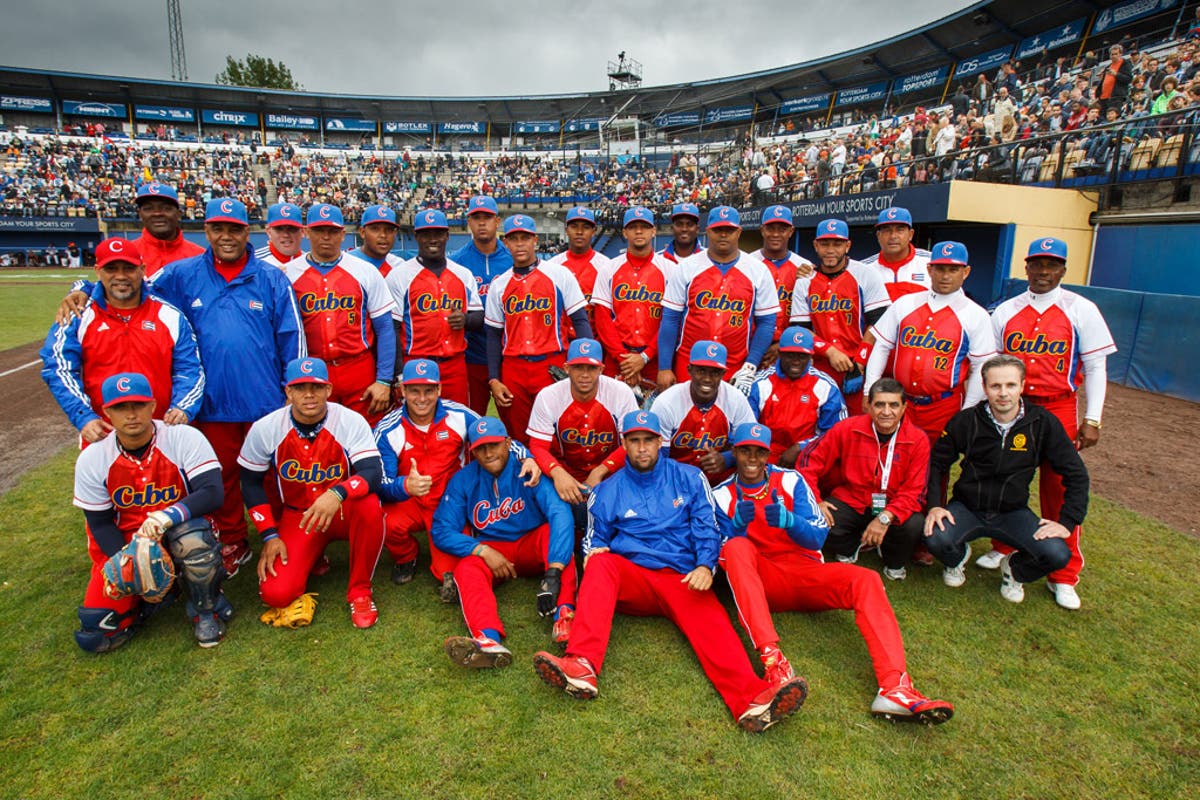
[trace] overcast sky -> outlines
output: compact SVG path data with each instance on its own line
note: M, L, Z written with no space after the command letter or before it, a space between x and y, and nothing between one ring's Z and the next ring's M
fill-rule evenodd
M466 96L587 92L607 89L606 64L622 50L642 63L645 85L703 80L796 63L862 46L931 22L970 4L967 0L774 0L695 0L683 4L649 0L512 0L486 3L463 0L293 0L279 3L248 0L181 0L188 74L191 82L212 83L228 55L253 53L283 61L307 91L402 96ZM105 0L88 4L77 0L0 0L0 63L10 66L165 79L170 77L166 0Z

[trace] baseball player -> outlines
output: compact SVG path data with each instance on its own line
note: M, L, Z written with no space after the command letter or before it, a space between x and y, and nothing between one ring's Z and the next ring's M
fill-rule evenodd
M738 250L741 227L738 211L728 206L719 206L709 212L708 225L709 249L680 263L668 282L663 297L663 319L659 331L657 384L660 392L675 383L678 375L687 374L688 360L686 355L697 341L715 341L724 345L730 356L730 365L725 378L734 382L743 393L748 392L762 357L773 340L779 305L775 284L767 267L758 259Z
M418 247L417 257L404 262L389 273L387 283L395 303L393 318L398 330L398 347L404 360L419 358L438 362L443 398L467 405L469 398L468 368L466 357L469 336L483 327L484 310L474 277L468 269L446 258L448 224L444 213L436 210L421 210L414 217L414 232Z
M169 424L185 423L197 415L204 393L204 375L192 326L180 310L151 294L144 282L145 273L137 243L117 238L103 240L96 248L97 283L92 291L91 300L80 316L73 316L66 325L53 324L40 353L44 365L41 376L70 421L79 431L83 445L98 442L111 432L111 426L101 413L103 381L117 372L140 372L151 382L155 403L155 415Z
M840 392L832 378L812 367L813 339L812 332L797 325L785 329L779 343L777 362L755 380L748 396L749 403L758 420L771 431L772 444L769 462L789 469L795 467L800 455L812 446L835 424L847 416Z
M929 437L931 444L937 440L949 419L960 409L976 405L983 395L978 368L996 352L993 330L986 311L968 298L961 288L970 272L967 248L960 243L947 241L936 244L928 266L932 286L928 292L908 294L898 299L870 329L876 340L866 367L866 384L871 385L880 378L894 353L893 375L902 385L909 404L906 416Z
M299 206L290 203L282 202L269 206L268 210L266 230L268 244L255 252L257 258L282 270L286 264L301 254L304 233L303 213Z
M598 486L589 499L589 527L584 543L586 558L577 611L565 658L539 651L533 662L541 679L581 700L598 696L597 680L607 651L615 611L638 616L660 615L669 618L687 638L705 673L742 729L758 733L799 709L807 694L807 684L797 676L775 686L756 676L729 617L711 589L720 547L711 491L699 470L662 456L662 428L654 412L634 411L621 420L628 466Z
M366 419L350 409L328 400L333 392L327 367L321 359L306 357L291 361L286 370L287 405L253 423L239 457L242 492L263 542L258 568L260 596L266 605L280 610L300 601L310 573L330 540L349 540L350 573L347 594L352 625L361 629L373 626L379 617L372 595L372 576L383 544L384 522L378 492L383 473L382 463ZM269 504L265 481L270 475L283 503L278 518Z
M767 350L760 367L765 370L775 363L778 355L778 342L784 331L789 325L789 314L793 304L793 291L797 277L810 277L815 269L812 263L790 250L790 243L795 231L791 209L782 205L775 205L764 209L760 231L764 246L752 254L764 262L770 271L778 293L780 312L777 317L773 343Z
M351 252L352 255L375 266L385 279L404 261L392 252L399 228L395 212L389 207L382 205L371 205L363 211L357 231L362 244Z
M138 217L143 226L142 234L136 241L148 278L154 275L166 264L203 253L205 249L185 239L180 228L182 215L177 193L173 187L157 181L151 181L138 186L135 201Z
M869 345L863 340L867 329L881 317L889 304L887 292L875 272L849 256L851 244L847 223L837 219L827 219L818 224L813 245L819 260L818 268L811 277L797 277L790 317L791 323L810 328L814 334L814 367L837 380L848 409L853 413L861 412L862 369L866 364Z
M586 302L573 275L563 267L539 261L537 255L537 235L534 220L522 213L506 218L503 226L504 244L513 257L513 267L495 278L488 291L485 312L485 323L488 328L488 355L489 385L499 413L509 431L524 443L533 401L538 391L553 382L549 367L563 367L566 349L562 319L570 318L577 336L593 338L586 312Z
M657 255L672 263L678 263L694 255L702 254L705 248L698 243L700 218L700 209L694 203L686 202L674 206L670 217L672 225L673 239Z
M813 612L836 609L851 610L868 649L879 689L871 705L872 715L937 724L950 720L954 708L947 702L926 698L914 689L908 674L901 633L880 578L872 571L848 564L824 564L820 549L828 531L827 520L799 473L767 464L772 434L763 424L743 424L734 430L732 438L737 473L712 491L724 540L720 562L728 578L742 625L759 654L767 682L777 686L798 678L779 646L779 637L771 618L771 611ZM841 424L852 424L857 417Z
M881 251L864 259L862 263L872 268L883 283L892 302L902 295L922 292L929 288L928 262L931 256L930 252L912 245L913 229L911 214L906 208L890 207L880 212L875 227L875 233Z
M467 434L473 462L452 476L434 515L430 538L439 549L455 560L452 570L469 636L451 636L445 642L446 653L454 663L473 668L504 667L512 663L512 654L501 642L506 633L497 609L494 587L499 582L522 576L541 576L536 602L539 616L555 616L551 638L557 643L565 643L571 631L576 588L571 511L559 498L548 481L533 487L525 485L510 451L510 441L503 423L491 416L474 420Z
M306 231L311 244L310 252L294 259L285 266L285 273L292 284L303 321L308 352L322 359L331 369L330 377L333 383L333 400L361 414L374 425L390 407L395 365L395 333L392 323L393 297L377 268L341 250L345 232L341 209L328 204L315 204L308 210Z
M596 337L602 345L605 355L605 375L618 377L631 386L653 388L657 367L658 330L662 319L662 299L668 278L675 269L675 262L653 251L655 229L652 211L640 206L626 210L622 226L628 249L622 256L610 260L599 268L592 296L592 307Z
M1025 260L1029 291L1003 303L993 312L992 323L1000 352L1019 357L1026 366L1025 400L1044 407L1059 420L1080 451L1098 443L1106 388L1106 358L1117 350L1110 332L1096 304L1060 286L1066 272L1067 244L1056 238L1042 238L1031 243ZM1076 588L1084 561L1080 549L1081 528L1076 526L1067 540L1072 558L1065 568L1049 574L1047 585L1061 607L1075 611L1081 604ZM1045 463L1040 470L1039 495L1042 517L1056 520L1061 513L1064 495L1063 480ZM1011 548L994 539L992 551L976 560L978 566L994 569ZM1077 390L1081 383L1087 388L1083 421L1079 423Z
M593 292L599 270L608 264L609 259L593 249L592 245L595 238L597 227L595 216L592 211L584 207L577 206L568 211L565 222L568 250L551 257L548 262L565 267L574 275L586 302L589 321L594 328L594 316L592 302ZM566 335L568 340L574 339L577 335L572 326L567 324Z
M478 295L485 301L492 279L513 267L512 258L507 248L501 246L497 235L500 222L498 208L494 199L488 196L473 196L468 202L467 225L472 240L450 255L450 260L467 268L474 276ZM486 330L468 332L466 357L469 389L469 405L476 414L486 415L491 396Z
M103 410L115 433L81 453L76 462L73 504L84 511L92 569L83 602L78 611L81 626L74 636L81 650L102 653L119 647L135 634L139 621L155 607L143 607L138 596L115 599L106 592L102 567L136 535L163 540L188 593L187 612L193 622L196 641L204 648L218 645L225 633L224 621L234 612L219 590L224 576L218 543L204 517L221 506L222 484L219 465L211 447L199 431L185 425L170 426L153 418L155 401L150 381L140 373L122 372L107 377L101 388Z
M731 472L733 463L728 442L729 432L739 424L756 421L747 398L722 380L726 370L727 358L724 346L713 341L700 341L693 346L689 356L688 372L690 380L674 385L657 396L652 406L660 422L669 458L699 467L713 486L725 480Z

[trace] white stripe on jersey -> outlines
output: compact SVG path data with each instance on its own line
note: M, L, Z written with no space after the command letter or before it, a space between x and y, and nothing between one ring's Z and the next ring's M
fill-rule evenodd
M288 434L294 429L290 406L285 406L256 421L250 428L238 458L238 463L246 468L260 472L269 468L274 462L276 451ZM348 461L352 464L364 459L379 456L369 424L360 414L337 403L329 402L323 429L329 431L346 454Z

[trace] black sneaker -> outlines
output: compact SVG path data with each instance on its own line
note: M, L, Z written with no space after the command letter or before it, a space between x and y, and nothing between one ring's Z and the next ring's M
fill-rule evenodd
M391 580L394 584L401 585L411 582L414 578L416 569L416 559L408 561L394 564L391 571Z

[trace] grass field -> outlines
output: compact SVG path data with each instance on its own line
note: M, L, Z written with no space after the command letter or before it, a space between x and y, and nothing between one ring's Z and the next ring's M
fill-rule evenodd
M875 721L866 711L875 687L864 647L849 613L776 615L785 650L812 686L809 700L797 715L759 737L738 731L680 636L665 620L618 618L597 701L582 703L542 685L530 667L531 655L546 644L549 629L533 614L534 583L526 580L500 589L500 600L517 663L505 671L473 674L451 665L441 651L442 639L463 629L458 609L437 603L427 574L404 588L393 587L379 569L380 624L366 632L351 628L344 603L345 545L331 547L334 571L313 583L321 602L311 628L285 632L260 625L253 577L245 572L227 586L237 610L227 641L213 651L199 650L177 607L159 616L124 649L99 657L78 652L71 636L87 570L81 515L70 507L71 453L65 453L29 474L0 504L0 794L6 797L431 797L1030 797L1195 797L1200 783L1200 694L1197 690L1200 542L1097 499L1093 502L1082 612L1063 612L1042 587L1030 585L1025 603L1016 607L999 598L998 576L970 567L967 586L954 592L942 586L939 571L916 569L905 584L889 584L917 687L956 704L956 718L934 729Z
M14 274L0 273L0 311L4 312L0 320L0 351L44 339L53 320L55 311L70 285L74 277L49 277L68 275L64 270L43 274L33 271ZM78 270L80 276L94 278L94 271Z

